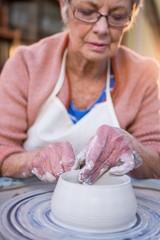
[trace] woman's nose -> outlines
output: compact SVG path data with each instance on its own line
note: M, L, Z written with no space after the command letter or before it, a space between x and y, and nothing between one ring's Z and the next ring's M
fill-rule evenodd
M108 24L107 17L103 16L94 24L93 30L99 34L105 35L103 34L108 34L109 30L109 25Z

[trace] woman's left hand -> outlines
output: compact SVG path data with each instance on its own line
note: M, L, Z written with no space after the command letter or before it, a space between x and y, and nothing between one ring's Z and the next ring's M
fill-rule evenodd
M135 151L133 144L133 137L129 133L122 129L108 126L109 125L101 125L97 130L95 134L81 152L77 155L75 163L73 169L77 169L81 168L79 176L79 181L84 182L90 184L94 183L103 173L109 170L112 174L121 175L125 174L137 167L138 167L142 164L142 160L140 156L137 151Z
M63 142L54 142L49 144L37 152L31 162L31 166L32 172L35 175L42 181L49 182L53 182L59 178L59 177L63 172L70 171L75 162L75 155L72 147L70 143L65 141Z

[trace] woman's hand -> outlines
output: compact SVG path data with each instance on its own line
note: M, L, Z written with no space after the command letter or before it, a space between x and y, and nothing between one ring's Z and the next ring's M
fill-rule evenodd
M142 160L138 153L134 150L133 143L133 137L129 133L122 129L118 128L111 127L107 125L103 125L98 128L95 134L81 152L77 155L75 164L72 169L77 169L81 168L79 177L79 181L91 184L95 182L105 171L110 170L111 173L118 175L122 175L127 173L133 169L141 165L142 164Z
M58 179L59 176L64 172L71 170L75 162L75 156L74 152L70 143L66 142L55 142L57 143L52 143L47 146L43 149L38 152L32 161L32 173L36 175L40 180L52 182Z

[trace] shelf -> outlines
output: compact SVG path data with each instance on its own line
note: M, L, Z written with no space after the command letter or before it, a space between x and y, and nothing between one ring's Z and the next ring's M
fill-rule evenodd
M12 48L19 44L24 44L28 45L38 41L42 38L49 36L61 30L63 27L60 14L58 1L48 0L45 1L41 0L34 0L30 1L26 0L0 0L0 72L2 68L4 63L11 55L10 53Z
M0 38L8 40L16 40L14 39L18 40L16 39L20 40L21 38L21 32L18 30L12 30L6 27L0 27Z

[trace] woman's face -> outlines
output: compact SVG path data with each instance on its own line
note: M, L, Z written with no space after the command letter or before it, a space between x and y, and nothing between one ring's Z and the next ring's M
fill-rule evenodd
M68 12L68 17L67 24L69 31L70 36L69 49L79 55L84 57L86 59L92 61L98 61L114 56L121 40L124 32L124 28L118 27L109 26L106 17L102 17L95 23L85 23L75 18L73 13L76 9L80 10L80 14L90 15L93 12L98 12L104 15L110 15L118 17L129 16L131 13L131 0L72 0Z

